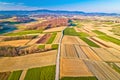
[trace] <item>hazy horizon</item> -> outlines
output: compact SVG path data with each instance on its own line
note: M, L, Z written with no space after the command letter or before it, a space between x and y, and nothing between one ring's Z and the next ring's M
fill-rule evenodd
M72 0L58 1L54 0L50 1L50 0L39 1L31 0L27 1L29 0L24 1L18 0L1 0L0 3L0 11L13 10L37 10L42 9L55 10L59 10L72 11L76 11L91 12L97 12L112 13L120 13L120 8L119 10L120 4L119 6L120 0L98 0L100 1L96 0L74 0L76 1Z

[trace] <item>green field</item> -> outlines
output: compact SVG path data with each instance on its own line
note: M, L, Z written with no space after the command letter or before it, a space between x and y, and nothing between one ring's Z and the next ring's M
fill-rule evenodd
M20 76L21 76L22 70L18 70L20 71L13 71L10 75L8 79L9 80L19 80Z
M88 37L90 36L88 34L83 32L80 32L78 33L79 37L83 38Z
M55 65L51 65L53 66L49 66L36 68L29 69L27 72L24 80L54 80L55 78Z
M98 38L102 39L102 40L114 43L118 45L120 45L120 40L113 37L109 36L102 32L97 30L92 31L95 32L97 35L98 33Z
M100 46L90 40L86 38L79 38L81 39L85 42L90 46L95 47L100 47Z
M64 31L64 35L77 36L85 42L90 46L95 47L101 47L99 46L95 43L88 39L86 38L90 36L86 33L82 32L77 32L73 29L75 28L66 28Z
M39 45L38 48L41 49L45 49L45 45Z
M54 50L58 49L58 44L52 44L52 50Z
M92 31L98 35L106 35L106 34L102 32L97 30L94 30Z
M22 31L14 33L8 33L4 35L7 36L17 36L20 35L18 36L30 34L42 33L42 30L24 30L26 31Z
M105 36L98 36L98 38L99 38L106 41L114 43L118 45L120 45L120 40L107 35L103 35Z
M64 77L60 80L97 80L97 78L95 77Z
M57 34L55 31L53 34L52 32L52 35L48 41L47 40L47 44L51 44L54 40Z
M75 28L66 28L64 31L64 35L69 35L74 36L78 36L78 33L73 29Z
M74 28L66 28L64 31L64 35L76 36L83 37L87 37L90 36L86 33L82 32L76 32Z
M120 66L119 68L116 64L112 63L108 63L109 66L114 69L114 70L120 74Z

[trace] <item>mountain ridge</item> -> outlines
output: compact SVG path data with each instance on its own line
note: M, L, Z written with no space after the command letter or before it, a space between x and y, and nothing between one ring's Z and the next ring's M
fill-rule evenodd
M88 12L78 11L74 11L60 10L49 10L45 9L42 9L38 10L28 10L30 11L26 10L16 10L6 11L8 10L4 11L0 11L0 14L7 15L18 15L22 14L26 15L33 14L48 14L52 15L52 14L56 15L60 14L58 15L82 15L95 16L120 16L120 14L116 13L111 13L97 12Z

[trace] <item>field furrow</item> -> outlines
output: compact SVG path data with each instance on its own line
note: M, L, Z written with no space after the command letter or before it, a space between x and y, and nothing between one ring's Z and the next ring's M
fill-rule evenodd
M94 51L92 51L89 47L81 46L81 48L88 57L88 58L92 60L101 61L101 59L96 55Z
M99 80L119 80L120 78L120 74L116 72L110 67L105 63L103 62L99 62L86 60L85 61L86 64L90 70L98 79Z
M82 77L93 76L93 74L89 71L87 67L82 60L76 59L61 59L61 70L60 68L61 72L61 75L59 76L64 77L71 77L69 76L76 77Z
M120 61L120 59L116 57L109 52L102 48L92 48L95 53L104 61L109 61L107 62L112 61L113 63L113 61L117 62Z
M85 55L85 54L81 49L79 45L74 45L78 54L79 58L84 59L88 59L87 55Z

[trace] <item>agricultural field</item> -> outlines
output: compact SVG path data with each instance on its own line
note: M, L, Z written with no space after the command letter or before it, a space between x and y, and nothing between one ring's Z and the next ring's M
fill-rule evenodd
M21 76L22 70L18 70L20 71L13 71L10 75L8 79L9 80L19 80L20 76Z
M56 59L57 50L53 50L49 51L40 53L36 53L23 56L13 57L6 57L0 58L0 71L3 72L14 71L18 70L22 70L30 68L39 67L51 65L55 65ZM9 66L11 67L8 67Z
M27 72L24 80L49 80L47 79L52 80L54 80L55 76L55 65L51 65L53 66L48 66L36 68L29 69Z
M13 21L9 23L16 28L16 29L7 33L0 34L0 80L56 80L56 75L57 75L58 80L119 80L120 78L120 40L119 31L120 23L115 22L117 23L111 21L111 18L107 17L100 17L82 16L76 17L68 16L70 17L65 16L59 17L47 15L48 16L31 15L30 19L30 21L32 17L35 21L27 22L23 23L28 19L29 21L29 18L22 18L17 17L9 18L7 22L7 19L1 20L2 24L10 22L8 21L11 20ZM16 19L22 19L22 23L18 22L15 22Z
M9 76L10 76L11 72L0 72L0 80L8 80Z
M60 79L63 80L115 80L113 79L119 80L120 75L119 70L120 72L120 63L119 65L120 57L119 58L120 51L119 40L120 40L118 35L114 35L116 34L114 32L113 34L111 30L115 23L104 22L88 20L80 20L82 21L77 20L73 20L73 22L77 25L68 27L64 30L64 36L62 40L61 49L60 68ZM84 75L84 73L87 74L88 74L88 75ZM92 74L90 76L90 74L87 73L90 73ZM106 31L106 32L103 31L107 30ZM79 62L82 61L81 63ZM101 27L100 25L101 23Z

